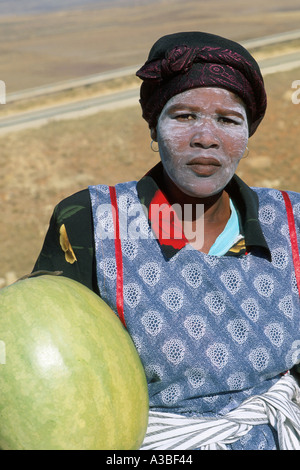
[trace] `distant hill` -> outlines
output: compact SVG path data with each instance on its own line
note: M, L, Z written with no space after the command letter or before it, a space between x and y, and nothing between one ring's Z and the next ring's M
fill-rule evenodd
M226 36L234 40L241 41L300 28L300 9L299 0L252 0L248 3L237 0L72 0L0 0L0 56L1 62L0 79L6 83L7 93L129 66L136 66L143 63L153 42L162 35L185 30L200 30Z

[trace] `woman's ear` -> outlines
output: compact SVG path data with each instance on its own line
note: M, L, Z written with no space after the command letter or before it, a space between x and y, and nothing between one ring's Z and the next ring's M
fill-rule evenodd
M153 141L157 142L157 133L156 128L151 128L150 132L151 138Z

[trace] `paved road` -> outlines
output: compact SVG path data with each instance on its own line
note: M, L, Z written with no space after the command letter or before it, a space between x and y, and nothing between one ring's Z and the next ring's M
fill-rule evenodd
M112 79L117 78L133 75L137 70L141 66L137 65L135 66L125 67L109 71L78 78L77 79L67 80L55 83L24 90L14 92L7 94L7 103L18 100L22 99L31 98L48 94L61 91L69 90L73 88L90 85Z
M247 48L251 48L260 47L273 44L280 43L287 41L295 40L300 38L300 31L299 29L297 30L289 31L259 38L250 39L241 43Z
M115 109L130 106L137 105L139 97L139 88L117 92L109 95L91 98L62 105L54 106L40 110L23 113L14 116L1 118L0 121L0 136L8 132L42 125L52 120L70 119L90 115L103 110ZM291 70L300 66L300 53L293 53L282 56L274 57L260 61L260 64L263 75L285 70ZM129 75L137 70L138 66L133 68L129 67L118 70L71 81L72 87L87 84L87 79L90 83L115 77ZM268 44L296 37L300 37L300 30L296 32L282 33L281 35L271 36L257 40L253 40L252 43L259 44ZM61 87L66 87L66 81L61 83L22 92L18 92L20 97L27 93L30 96L34 96L48 92L50 88L56 86L56 91ZM68 87L70 87L70 81L68 81ZM14 100L17 98L17 94L15 94Z
M296 68L300 67L300 52L295 52L297 53L293 53L267 59L260 62L260 66L263 74L265 76L269 74L278 72L283 71L292 70Z
M39 96L69 89L76 87L89 85L111 79L130 75L134 75L140 66L138 64L134 66L125 67L118 69L69 80L62 81L54 84L49 84L31 89L23 90L7 94L6 101L8 103L12 101ZM253 39L242 42L243 45L247 48L255 48L284 42L300 38L300 30L295 30Z
M138 103L139 93L139 89L132 89L94 98L87 99L77 102L72 102L67 104L55 106L35 111L28 112L6 117L0 119L0 135L7 133L5 132L15 131L31 127L36 127L55 120L70 119L91 115L103 110L115 109L130 106Z

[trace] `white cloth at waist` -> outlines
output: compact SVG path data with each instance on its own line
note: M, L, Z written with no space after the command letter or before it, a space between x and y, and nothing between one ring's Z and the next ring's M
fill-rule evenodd
M140 450L189 450L193 449L210 450L227 450L227 445L236 441L246 434L256 425L269 424L277 430L280 450L300 450L300 390L294 377L290 374L286 374L264 394L253 396L246 400L234 410L219 418L188 418L184 416L171 413L150 411L147 432Z

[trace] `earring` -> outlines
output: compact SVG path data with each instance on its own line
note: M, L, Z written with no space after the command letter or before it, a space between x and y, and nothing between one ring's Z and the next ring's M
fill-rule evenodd
M152 151L157 153L158 151L159 153L159 148L157 148L157 149L153 147L153 145L154 141L152 139L151 144L151 149Z
M250 148L246 147L246 153L243 155L242 159L244 159L248 157L249 153L249 149Z

